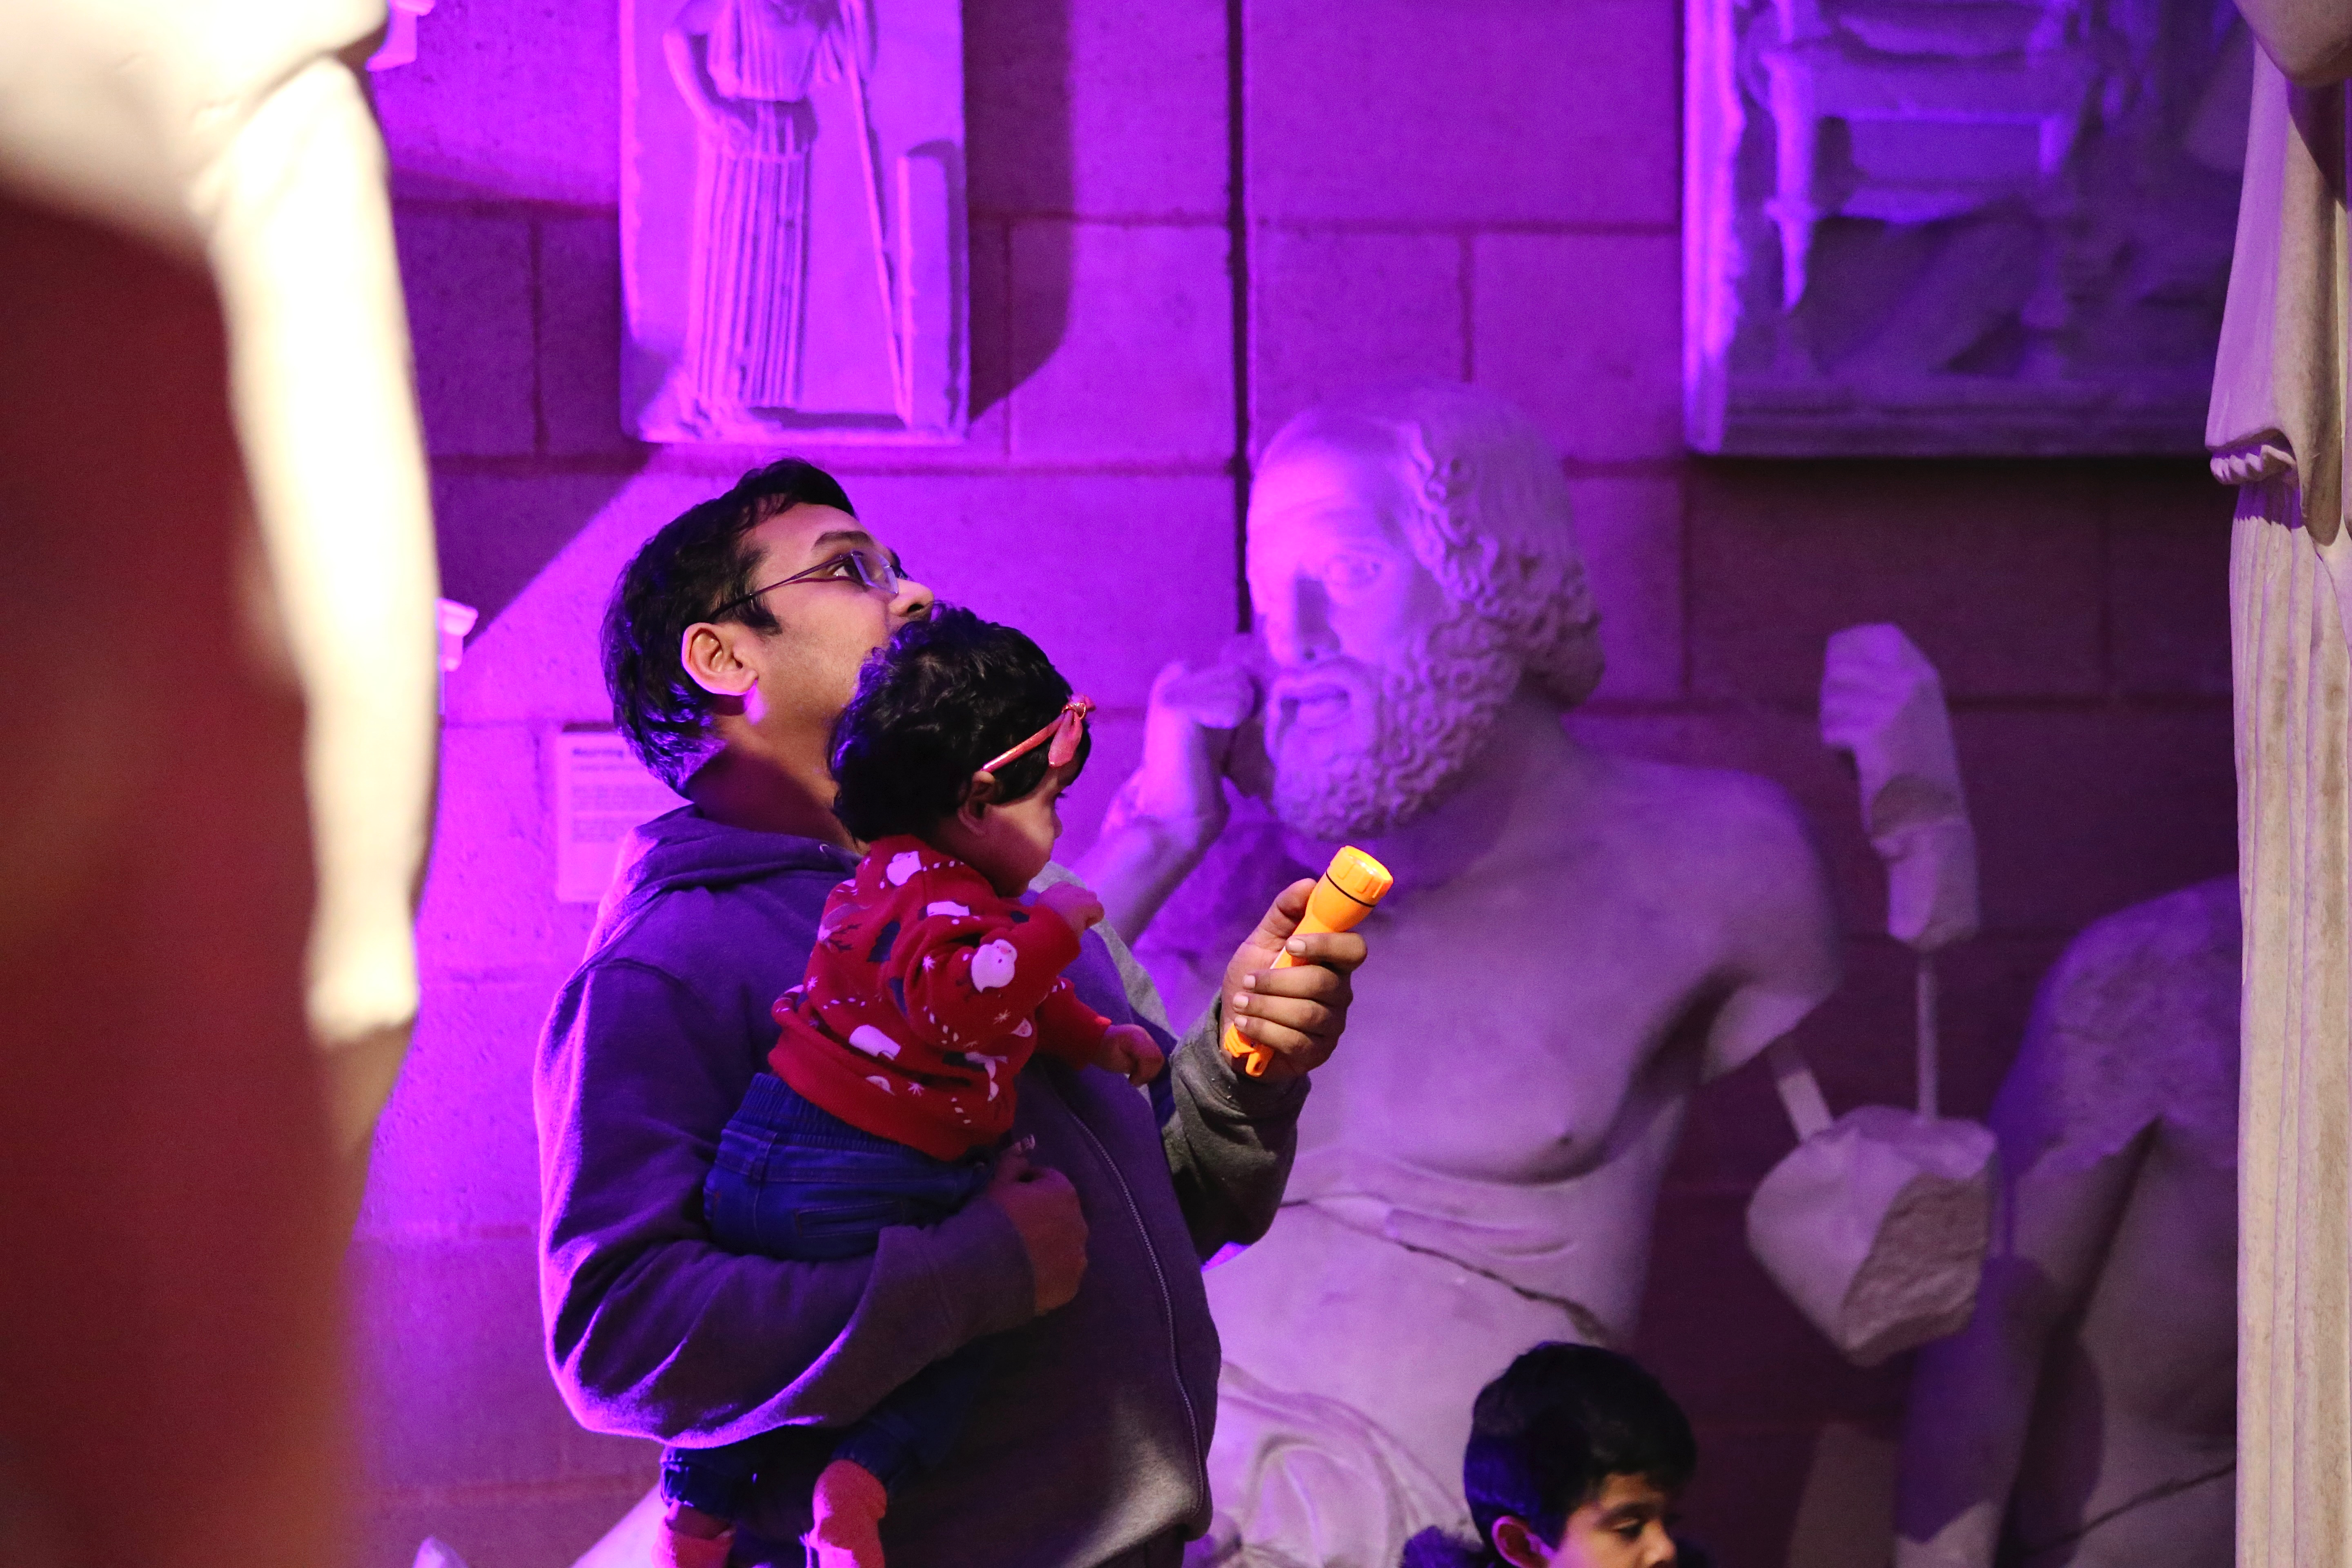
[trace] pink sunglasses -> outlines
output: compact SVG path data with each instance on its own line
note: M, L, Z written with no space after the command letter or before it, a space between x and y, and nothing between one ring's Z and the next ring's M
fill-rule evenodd
M1049 766L1061 767L1072 760L1085 733L1087 717L1097 706L1085 695L1076 695L1066 701L1055 720L1026 739L983 763L982 771L993 773L1050 740L1047 756Z

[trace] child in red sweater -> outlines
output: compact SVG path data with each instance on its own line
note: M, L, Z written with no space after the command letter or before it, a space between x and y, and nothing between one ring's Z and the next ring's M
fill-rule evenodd
M1148 1083L1165 1065L1160 1045L1140 1026L1112 1026L1078 999L1063 973L1103 909L1083 886L1065 881L1024 899L1061 832L1055 803L1085 764L1091 708L1020 632L948 608L905 627L869 660L833 738L837 816L868 847L855 874L829 897L804 980L773 1005L781 1037L721 1142L704 1202L715 1239L730 1249L812 1260L870 1253L886 1226L938 1224L985 1187L1013 1119L1016 1078L1035 1051ZM982 1343L935 1363L844 1434L816 1484L808 1549L822 1568L882 1568L878 1527L892 1484L943 1457L957 1435L987 1356ZM662 1462L670 1558L677 1563L723 1563L730 1524L753 1467L753 1441L712 1449L671 1448Z

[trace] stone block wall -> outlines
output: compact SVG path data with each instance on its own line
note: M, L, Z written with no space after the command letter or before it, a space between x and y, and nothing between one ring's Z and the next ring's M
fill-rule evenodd
M2041 971L2085 921L2231 864L2224 498L2195 463L1696 463L1679 448L1678 42L1674 8L1640 0L1309 3L1306 0L969 0L965 11L975 417L966 444L938 449L812 448L927 582L1030 631L1106 709L1101 745L1067 815L1077 847L1137 753L1143 694L1164 659L1205 654L1242 621L1235 465L1302 405L1360 382L1408 374L1470 378L1521 401L1560 445L1602 610L1610 675L1575 725L1600 745L1767 774L1798 796L1831 862L1851 936L1848 985L1803 1030L1835 1106L1910 1099L1908 960L1880 935L1884 889L1841 766L1814 740L1811 708L1825 635L1859 620L1897 620L1946 671L1983 846L1987 932L1947 963L1947 1107L1980 1112L2008 1062ZM649 1483L648 1447L578 1430L541 1366L530 1254L538 1198L527 1085L540 1018L585 938L589 908L553 901L551 737L608 718L593 650L595 622L618 566L650 531L767 453L639 447L618 430L617 7L444 0L422 25L419 63L380 79L449 594L485 611L448 697L440 824L422 931L427 999L410 1068L385 1118L352 1271L371 1500L359 1560L400 1568L432 1531L480 1568L561 1568ZM1703 1092L1664 1202L1641 1346L1697 1419L1706 1458L1689 1513L1729 1568L1780 1568L1822 1425L1892 1430L1903 1369L1843 1370L1748 1258L1739 1226L1748 1191L1790 1141L1768 1082L1753 1068Z

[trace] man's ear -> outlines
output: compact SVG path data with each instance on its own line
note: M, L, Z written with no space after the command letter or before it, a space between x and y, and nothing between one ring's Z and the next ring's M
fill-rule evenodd
M975 771L966 784L958 809L958 816L967 826L977 828L982 821L987 805L996 803L998 782L994 774L985 770Z
M1525 1522L1514 1516L1505 1515L1496 1520L1490 1534L1497 1554L1514 1568L1545 1568L1550 1554L1549 1550Z
M687 628L682 637L681 663L693 681L713 696L742 697L749 693L756 681L756 672L741 657L741 639L754 634L743 624L698 622Z

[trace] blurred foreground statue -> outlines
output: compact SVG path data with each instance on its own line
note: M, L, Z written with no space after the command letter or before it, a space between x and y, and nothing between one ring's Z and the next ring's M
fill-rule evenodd
M421 457L376 131L352 68L383 23L383 5L285 0L21 0L0 14L0 1560L14 1568L314 1568L339 1556L342 1445L338 1267L359 1161L416 1007L411 919L431 795L436 578Z
M1167 671L1155 686L1145 756L1081 870L1148 962L1180 1013L1198 1004L1267 889L1314 873L1339 839L1361 843L1397 874L1395 889L1362 928L1377 958L1361 972L1350 1035L1304 1110L1285 1210L1268 1238L1208 1275L1226 1363L1210 1471L1222 1518L1210 1553L1255 1563L1391 1564L1419 1528L1465 1524L1457 1466L1476 1391L1527 1347L1548 1339L1625 1343L1643 1297L1653 1209L1694 1088L1776 1042L1836 985L1838 946L1822 871L1790 803L1760 780L1606 756L1569 739L1560 720L1601 674L1596 626L1557 458L1529 421L1486 394L1427 384L1311 411L1284 428L1264 454L1250 508L1247 565L1262 635L1221 668ZM1229 826L1226 775L1245 794Z
M267 570L253 584L268 597L306 706L304 755L317 891L309 940L307 1015L324 1053L339 1149L356 1168L404 1051L417 1001L412 918L429 826L436 735L436 570L428 495L378 132L356 68L385 26L384 0L17 0L0 8L0 187L128 235L209 273L226 322L230 406ZM12 395L37 394L12 367Z
M312 1568L333 1560L340 1470L339 1186L302 1010L303 949L313 889L301 777L301 698L256 579L258 551L227 410L226 347L214 287L201 266L0 191L0 721L8 763L0 777L0 1561L14 1568Z
M2241 878L2245 938L2240 1186L2239 1568L2342 1568L2352 1560L2352 1179L2345 1157L2352 1137L2352 779L2351 538L2347 531L2347 286L2346 77L2352 76L2352 10L2337 0L2239 0L2259 42L2237 240L2207 433L2217 477L2239 488L2231 569Z
M2240 922L2236 879L2224 878L2160 898L2098 921L2077 939L2045 980L2022 1047L1992 1113L2000 1143L2001 1213L1974 1317L1963 1333L1924 1349L1914 1374L1903 1453L1897 1563L1904 1568L1993 1568L2005 1534L2015 1561L2057 1568L2228 1568L2232 1548Z

